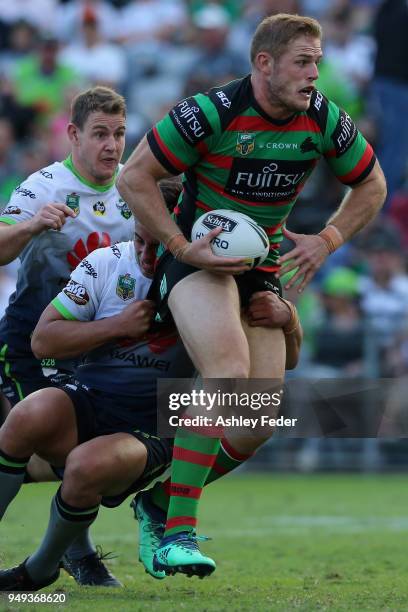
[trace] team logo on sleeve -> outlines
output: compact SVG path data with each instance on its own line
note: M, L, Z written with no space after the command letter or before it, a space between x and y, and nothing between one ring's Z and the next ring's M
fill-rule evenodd
M84 286L71 279L66 286L63 291L67 296L70 299L74 302L79 305L86 305L89 301L89 296Z
M135 289L136 281L128 272L127 274L119 276L116 288L116 293L118 297L125 301L130 299L134 297L135 293Z
M238 133L237 139L236 150L240 155L246 156L254 150L255 144L255 134L249 133Z
M123 218L127 220L131 217L132 217L132 213L129 207L125 201L121 198L120 198L118 202L117 201L116 206Z
M66 197L65 204L77 215L79 214L80 208L79 206L80 196L74 192L70 194L67 194Z
M340 157L348 151L353 144L357 137L357 128L349 115L341 109L339 117L336 127L331 136L336 153L336 157Z
M21 214L22 211L21 210L18 206L13 205L9 205L2 211L1 215L17 215Z
M170 111L169 115L173 123L180 134L189 145L194 146L206 138L213 133L212 129L202 110L198 105L195 98L191 97L184 100L178 104Z
M101 216L105 215L106 211L106 207L103 201L97 201L93 206L93 210L96 216Z

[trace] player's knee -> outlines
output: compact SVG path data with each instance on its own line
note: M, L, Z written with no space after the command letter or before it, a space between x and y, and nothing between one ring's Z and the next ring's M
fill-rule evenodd
M233 379L237 378L242 379L249 378L250 368L249 358L231 353L231 349L230 349L224 353L223 352L217 356L213 356L212 362L202 368L200 372L203 378L220 378Z
M25 439L34 440L43 432L47 425L42 416L42 412L35 398L30 396L17 404L10 412L2 428L2 434L8 438L17 436L21 439Z
M88 450L79 446L72 450L67 458L64 473L64 481L67 486L71 486L77 490L85 490L96 487L100 481L104 473L104 458L96 455Z

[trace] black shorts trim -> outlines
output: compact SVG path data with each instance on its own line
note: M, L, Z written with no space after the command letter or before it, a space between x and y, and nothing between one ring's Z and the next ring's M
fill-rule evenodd
M172 322L172 316L168 306L168 298L171 291L178 282L193 273L199 271L199 269L190 265L177 261L169 251L165 251L158 260L153 281L148 294L148 298L154 301L156 305L156 321L160 323L168 323ZM246 308L253 293L260 291L272 291L282 297L282 289L280 281L275 275L275 272L267 272L256 269L254 269L239 275L233 276L239 292L242 307Z

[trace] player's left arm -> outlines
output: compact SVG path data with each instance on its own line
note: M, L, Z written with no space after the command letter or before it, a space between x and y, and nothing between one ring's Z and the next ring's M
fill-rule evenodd
M298 362L303 335L303 331L300 322L295 305L287 300L279 297L271 291L255 292L251 297L249 305L246 313L248 324L253 327L262 326L272 328L282 328L285 337L286 351L286 363L285 367L287 370L294 369Z
M322 152L337 179L350 188L337 210L319 234L313 235L296 234L283 229L283 234L294 243L295 247L281 258L281 276L294 269L299 268L284 288L289 288L302 279L298 287L301 292L329 255L346 241L350 239L361 229L374 218L384 203L386 195L386 182L382 171L371 146L359 131L347 113L322 97L322 106L327 114L321 139Z
M294 248L280 258L281 269L279 275L283 276L293 269L298 268L298 272L285 284L285 289L289 289L302 277L298 290L300 293L310 281L329 255L345 242L351 238L377 215L385 200L386 194L386 181L377 160L369 175L360 183L352 187L343 200L337 210L328 221L326 227L321 233L313 235L296 234L283 228L283 234L295 244Z

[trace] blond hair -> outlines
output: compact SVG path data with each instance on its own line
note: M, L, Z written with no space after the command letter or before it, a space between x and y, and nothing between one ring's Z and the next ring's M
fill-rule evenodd
M251 63L253 64L258 53L264 51L268 53L275 59L279 58L285 51L290 41L304 35L312 36L321 39L322 37L322 29L318 21L313 18L290 14L281 13L265 18L258 26L253 37L250 50L250 55Z

